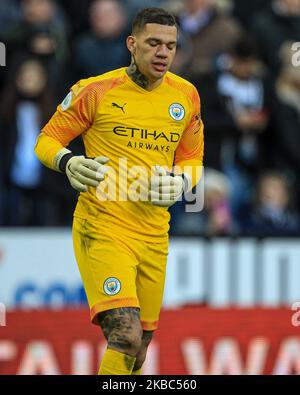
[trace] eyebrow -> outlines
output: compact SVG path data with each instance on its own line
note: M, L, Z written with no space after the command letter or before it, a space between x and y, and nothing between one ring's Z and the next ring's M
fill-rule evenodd
M146 39L146 42L152 41L156 41L156 42L161 44L162 43L163 43L161 39L153 37L150 37ZM167 42L166 45L171 44L177 44L177 41L169 41L171 42Z

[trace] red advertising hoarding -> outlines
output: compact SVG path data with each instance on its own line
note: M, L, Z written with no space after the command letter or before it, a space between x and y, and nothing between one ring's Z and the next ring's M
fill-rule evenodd
M199 374L300 374L300 313L289 309L214 309L199 307L188 307L180 309L162 311L159 326L149 350L143 374ZM105 342L99 328L90 324L88 311L84 309L67 309L62 311L16 311L7 313L5 326L0 326L0 374L95 374L98 370L98 365L105 348Z

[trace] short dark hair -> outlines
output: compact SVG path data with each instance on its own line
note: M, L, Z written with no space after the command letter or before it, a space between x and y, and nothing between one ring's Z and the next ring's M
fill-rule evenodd
M147 23L153 23L170 26L177 26L176 21L174 16L165 10L161 8L146 8L139 11L135 17L132 24L132 33L134 34L140 31L144 28Z

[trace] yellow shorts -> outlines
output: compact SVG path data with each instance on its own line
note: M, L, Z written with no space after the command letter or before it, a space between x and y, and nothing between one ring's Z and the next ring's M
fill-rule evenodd
M73 224L73 243L76 258L90 307L91 319L94 324L98 324L96 315L103 311L123 307L136 307L140 308L141 323L144 330L156 330L162 302L165 278L166 265L168 250L168 237L163 238L160 242L155 243L132 238L118 232L100 229L96 222L75 217Z

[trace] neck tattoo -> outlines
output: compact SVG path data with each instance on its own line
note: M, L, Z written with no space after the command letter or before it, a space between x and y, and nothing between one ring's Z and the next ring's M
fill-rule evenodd
M142 74L137 65L135 61L134 57L132 57L131 63L129 67L127 69L127 73L134 82L141 87L145 89L147 89L149 86L149 79L143 74Z

